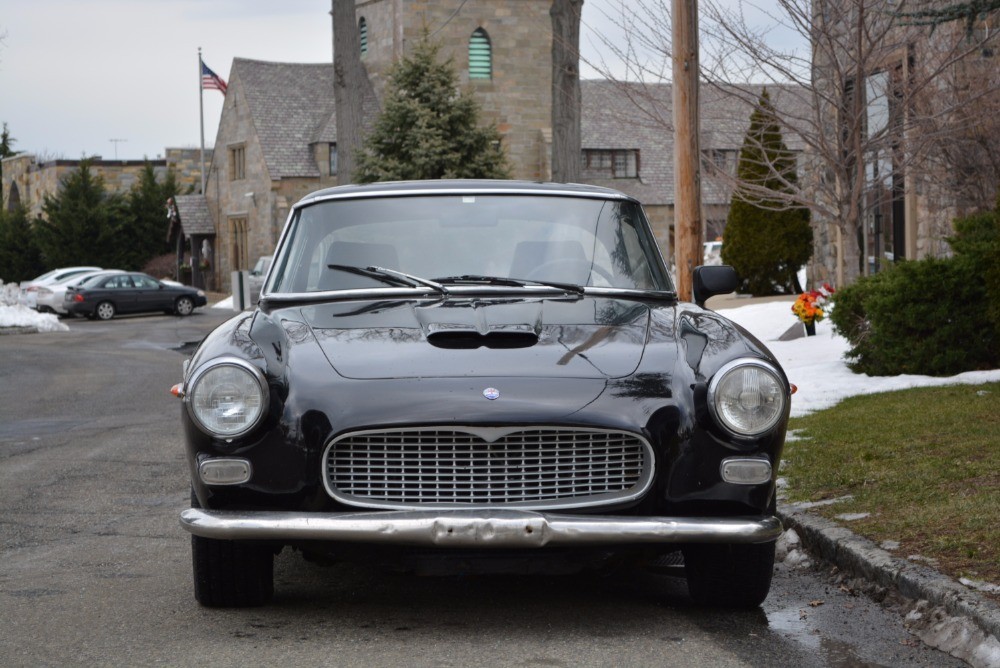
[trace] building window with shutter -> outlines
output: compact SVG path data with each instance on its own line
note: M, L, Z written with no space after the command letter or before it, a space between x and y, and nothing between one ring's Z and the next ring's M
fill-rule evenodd
M486 31L478 27L473 33L469 42L469 79L474 80L490 80L492 76L492 55L490 39Z
M244 180L246 176L245 146L243 145L229 147L229 163L230 181Z
M359 25L360 50L362 57L368 52L368 28L366 19L362 16L359 20Z

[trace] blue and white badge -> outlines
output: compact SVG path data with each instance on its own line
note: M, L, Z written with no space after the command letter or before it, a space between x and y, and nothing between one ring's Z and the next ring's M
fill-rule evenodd
M490 387L483 390L483 396L487 399L492 401L498 399L500 396L500 391L495 388Z

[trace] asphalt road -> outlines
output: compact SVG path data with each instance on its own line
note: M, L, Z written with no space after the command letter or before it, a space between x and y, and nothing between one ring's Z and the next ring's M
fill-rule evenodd
M923 645L905 630L898 615L836 586L823 571L790 570L779 564L770 598L757 612L701 610L688 603L684 580L643 573L548 577L414 577L356 565L315 566L287 550L276 559L276 599L270 607L245 610L200 609L192 595L189 537L178 525L178 514L187 504L189 486L179 427L179 402L167 392L180 376L184 344L198 341L228 314L201 308L192 317L138 316L106 322L70 321L69 333L0 336L0 666L290 665L375 666L958 666L962 663Z

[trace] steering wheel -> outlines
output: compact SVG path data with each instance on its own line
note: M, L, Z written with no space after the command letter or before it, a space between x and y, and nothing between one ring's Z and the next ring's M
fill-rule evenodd
M592 273L596 273L606 281L609 286L613 286L614 282L613 276L605 269L584 259L574 258L559 258L544 262L530 271L526 279L538 281L553 280L562 280L558 278L552 278L547 272L554 270L557 275L567 275L572 276L585 273L588 279ZM582 284L590 282L588 280Z

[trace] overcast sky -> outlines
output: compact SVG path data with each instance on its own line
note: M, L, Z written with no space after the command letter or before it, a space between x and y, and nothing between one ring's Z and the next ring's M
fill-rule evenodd
M0 11L0 117L16 141L15 150L33 153L42 158L76 159L86 155L100 155L107 159L156 159L167 147L195 147L199 146L198 77L197 49L202 46L205 63L228 82L233 57L290 62L329 62L333 56L329 0L43 0L1 0ZM614 34L616 26L601 13L601 5L617 0L587 0L584 5L584 28L580 46L590 60L600 62L596 47L603 39L593 33ZM213 146L223 100L220 91L204 91L205 146ZM597 72L584 66L584 77L594 78Z

